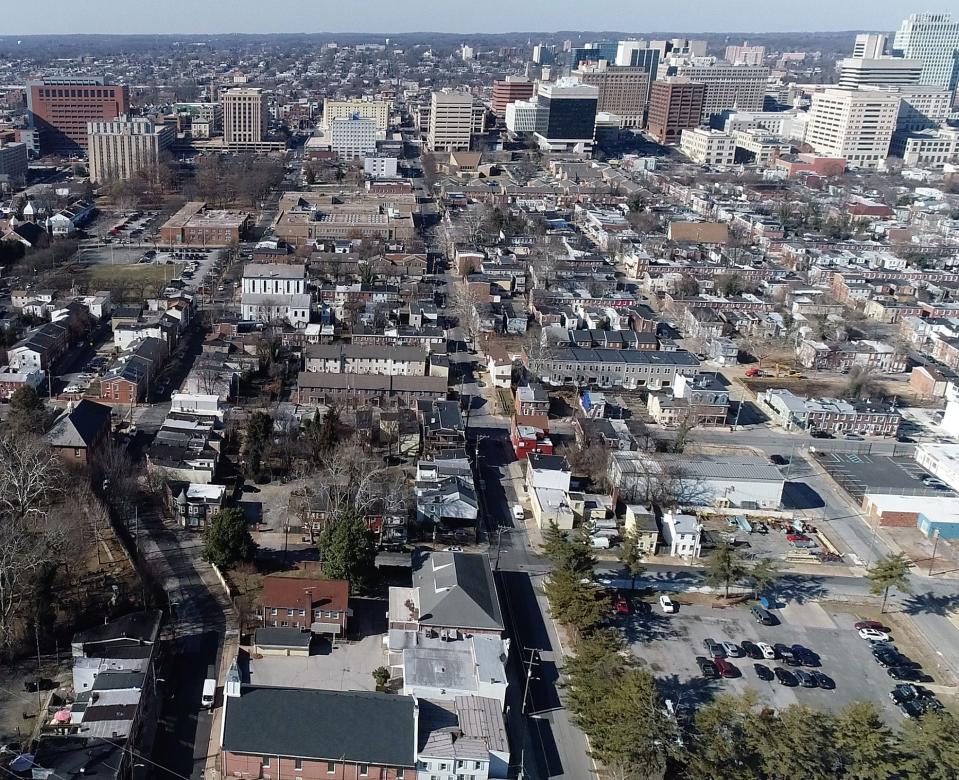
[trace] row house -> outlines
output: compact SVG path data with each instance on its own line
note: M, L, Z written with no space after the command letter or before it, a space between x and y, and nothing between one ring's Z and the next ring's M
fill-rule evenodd
M642 332L637 332L630 330L580 329L568 331L568 339L571 346L582 348L588 348L640 350L658 350L658 341L654 333Z
M621 387L625 389L636 389L644 387L655 389L671 386L677 373L693 377L697 371L700 362L693 354L681 350L671 351L614 350L569 348L553 350L542 362L541 379L552 386L597 386L603 388Z
M15 371L22 372L47 371L66 353L70 345L70 331L67 323L57 322L50 322L36 329L7 350L7 362Z
M527 415L515 414L511 422L510 439L517 460L524 460L531 454L552 455L554 451L553 443L549 436L548 418L544 415Z
M420 327L401 325L386 328L382 330L363 325L355 325L350 334L344 334L344 338L348 338L353 345L375 345L393 347L419 347L430 352L445 352L447 343L446 333L445 329L439 327L426 325Z
M857 366L885 373L900 373L905 370L907 358L894 347L886 343L873 340L865 340L846 342L830 345L815 341L805 340L797 346L796 352L799 362L806 368L848 371Z
M837 399L809 399L796 395L785 389L770 389L756 397L779 426L787 430L799 430L811 432L823 432L840 436L846 434L891 437L897 436L902 418L896 410L877 403L853 403Z
M124 404L134 404L149 398L149 389L152 381L157 375L169 353L167 344L159 339L148 337L138 342L125 354L121 357L118 364L101 377L99 385L99 397L102 401Z
M354 409L367 407L394 408L403 407L414 408L419 400L445 399L448 391L447 379L443 377L425 376L340 374L301 372L297 378L296 399L299 404L335 406L339 408Z
M703 294L689 298L679 297L667 292L665 296L666 308L670 310L678 310L683 307L688 309L699 308L711 308L717 311L739 311L772 312L778 307L774 301L767 301L755 295L748 293L730 298L714 295Z
M424 377L428 374L428 352L419 347L369 345L349 343L350 344L323 344L309 345L304 348L305 369L309 372L336 374L365 374Z

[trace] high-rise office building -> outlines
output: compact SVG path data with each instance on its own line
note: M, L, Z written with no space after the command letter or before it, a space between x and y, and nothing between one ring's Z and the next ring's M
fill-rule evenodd
M851 167L874 168L881 166L888 155L890 144L896 125L900 101L899 95L889 91L873 89L850 90L830 88L813 95L805 141L820 155L845 159Z
M735 45L726 47L725 52L725 60L735 65L762 65L765 60L766 47L757 45L751 46L746 43L740 46Z
M886 53L888 37L884 34L864 33L856 36L852 56L853 58L872 59L882 58Z
M351 117L333 119L329 124L328 128L331 150L342 159L351 160L372 155L376 149L376 143L377 129L375 120L355 114Z
M350 118L356 115L375 120L377 131L384 132L388 129L390 114L390 102L385 100L374 100L362 98L358 99L336 100L325 98L323 105L323 122L327 128L334 119L345 118Z
M221 94L223 110L224 144L226 148L233 150L253 149L260 146L266 136L267 122L267 97L263 89L254 87L230 88Z
M468 92L445 89L432 92L427 139L427 144L431 151L467 151L470 147L471 136L475 125L473 96Z
M585 84L596 86L598 90L597 112L604 112L616 115L620 120L620 127L642 127L644 123L649 89L649 73L641 67L611 66L604 61L597 63L585 63L572 74Z
M635 65L634 59L638 57L638 53L648 48L645 40L625 40L618 43L615 63L610 63L619 66L631 66Z
M536 100L530 101L516 101L507 105L505 113L505 123L508 130L516 134L523 134L539 132L546 132L545 124L546 114Z
M732 110L743 111L759 111L763 109L769 72L767 67L759 65L733 65L709 58L704 61L694 59L678 66L677 75L694 83L699 83L705 85L705 92L701 120L708 123L711 118Z
M959 82L959 21L953 21L950 13L921 13L911 15L903 21L894 38L893 51L895 55L908 59L919 60L924 65L920 79L920 84L941 86L955 91Z
M508 76L503 80L495 80L492 87L491 106L494 115L501 118L505 116L507 106L512 102L529 100L534 95L534 86L531 80L523 76Z
M574 47L571 51L569 65L570 69L576 69L583 61L596 62L604 60L610 63L614 63L616 59L619 46L619 42L615 41L600 41L596 42L587 43L582 47Z
M599 90L596 86L585 84L573 78L562 78L551 84L540 84L538 93L537 102L546 115L544 130L535 133L541 149L552 152L566 152L591 154L594 141Z
M20 186L26 183L28 171L28 152L26 144L21 142L7 143L0 141L0 183L9 187Z
M538 44L533 47L532 54L532 62L539 65L549 65L553 63L555 59L555 47L544 44Z
M153 169L159 162L160 152L172 145L175 140L176 132L172 126L158 126L148 119L123 115L115 120L88 122L88 157L91 182L98 184L129 179L141 171Z
M129 111L129 101L128 88L123 85L107 84L103 78L60 77L29 81L27 95L30 126L36 130L38 151L42 154L80 155L87 149L87 123L93 121L114 119Z
M680 142L682 130L696 127L700 124L706 87L702 84L674 78L668 80L652 82L648 111L647 130L660 144L671 144Z
M919 84L922 71L922 63L916 60L889 57L873 58L852 58L841 59L837 64L839 75L839 87L853 89L862 86L875 86L912 85Z

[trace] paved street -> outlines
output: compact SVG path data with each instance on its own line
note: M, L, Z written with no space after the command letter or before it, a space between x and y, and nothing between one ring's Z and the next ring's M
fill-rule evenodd
M199 705L204 679L208 676L219 677L222 684L225 661L220 657L225 635L233 622L233 610L210 565L201 559L201 538L173 528L152 512L139 514L138 544L142 560L154 579L160 582L169 600L172 626L164 644L164 662L159 674L166 682L168 693L165 697L152 756L154 777L163 780L178 780L202 777L214 718Z

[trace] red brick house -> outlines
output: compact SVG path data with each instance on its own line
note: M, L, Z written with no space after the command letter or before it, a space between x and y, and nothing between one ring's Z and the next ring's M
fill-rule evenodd
M417 728L416 702L413 697L382 693L337 691L246 685L228 678L225 688L223 723L221 735L220 776L260 780L286 780L291 777L306 780L416 780Z
M516 414L512 421L510 437L516 458L520 460L526 459L532 453L546 455L553 455L553 444L548 435L548 418L544 415L522 415Z
M61 416L46 435L45 439L53 451L65 462L87 465L108 445L111 429L111 407L88 400L81 400L73 410Z
M263 627L287 627L337 636L344 635L347 629L349 584L343 580L329 580L271 575L263 579L263 589L260 599L259 616Z

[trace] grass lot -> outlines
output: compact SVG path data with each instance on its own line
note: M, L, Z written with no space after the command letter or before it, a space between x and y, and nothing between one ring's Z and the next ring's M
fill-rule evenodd
M163 285L168 281L177 277L184 268L184 264L142 264L120 265L98 264L87 269L83 272L91 285L99 285L105 287L119 283L151 285Z

